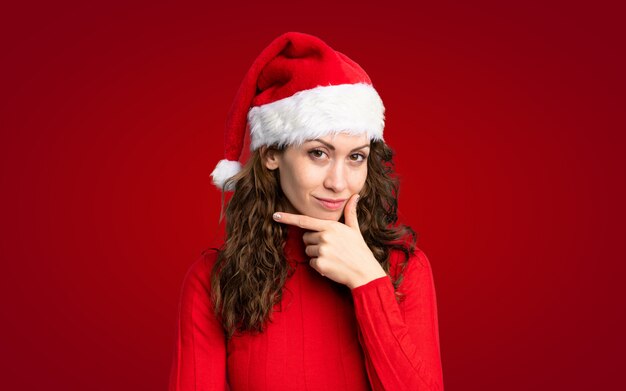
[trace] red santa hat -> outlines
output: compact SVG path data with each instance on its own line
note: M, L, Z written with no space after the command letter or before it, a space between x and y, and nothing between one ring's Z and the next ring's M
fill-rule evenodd
M384 106L369 77L360 66L345 55L331 48L319 38L304 33L288 32L278 37L267 46L255 60L242 81L228 115L225 130L225 158L220 161L212 173L213 183L221 189L233 191L233 187L224 188L225 182L240 171L242 166L239 161L242 151L247 125L250 130L250 147L252 151L264 145L299 145L308 140L335 133L366 134L370 140L383 140L384 118Z

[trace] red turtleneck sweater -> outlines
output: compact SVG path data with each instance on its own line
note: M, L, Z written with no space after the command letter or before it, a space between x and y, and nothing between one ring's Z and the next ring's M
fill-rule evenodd
M430 264L425 254L418 248L404 271L404 279L399 289L404 295L403 301L397 303L389 276L379 278L353 289L322 276L309 265L302 238L304 230L290 225L284 254L295 270L284 286L282 302L274 305L273 320L261 334L236 334L227 343L221 325L214 315L210 297L210 272L216 260L217 252L207 252L192 264L183 282L174 356L170 378L169 391L255 390L443 390L435 290ZM390 274L395 276L404 257L400 251L392 251Z

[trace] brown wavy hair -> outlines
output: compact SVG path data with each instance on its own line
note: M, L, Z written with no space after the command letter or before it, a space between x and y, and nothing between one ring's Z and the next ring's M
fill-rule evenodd
M272 307L282 299L282 289L291 271L283 251L283 245L287 237L287 227L272 220L272 214L277 210L284 210L288 202L280 186L278 170L269 170L264 166L261 150L257 148L239 173L228 181L225 186L234 185L234 192L225 210L226 224L226 240L218 252L216 263L211 272L211 295L216 315L220 319L228 340L237 332L263 332L266 321L271 321ZM403 251L405 259L398 277L392 280L396 291L404 278L402 273L415 249L417 234L407 225L397 223L397 202L400 183L394 172L393 150L382 141L372 141L367 161L368 173L357 207L358 219L363 238L387 274L389 273L391 249ZM224 217L224 195L222 192L222 208L220 220ZM283 151L284 147L270 146L274 150ZM395 292L399 301L401 295Z

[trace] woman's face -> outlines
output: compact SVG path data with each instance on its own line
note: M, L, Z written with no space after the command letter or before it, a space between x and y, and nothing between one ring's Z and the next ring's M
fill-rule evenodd
M338 221L343 214L346 202L354 194L360 192L364 185L367 175L367 161L370 150L370 143L366 134L360 135L351 135L344 133L339 133L308 141L299 146L289 146L283 151L268 150L264 160L266 167L271 170L278 169L282 189L290 204L286 212L301 214L321 219Z

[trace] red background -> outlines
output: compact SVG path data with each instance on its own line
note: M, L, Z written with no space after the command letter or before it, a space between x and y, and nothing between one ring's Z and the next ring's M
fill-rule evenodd
M424 4L384 2L302 3L279 1L269 4L230 2L218 5L151 2L94 5L90 2L6 5L0 11L1 236L2 276L2 388L9 390L161 390L166 388L173 348L178 297L184 272L201 251L218 240L220 192L210 184L209 175L222 154L222 126L240 80L257 54L276 36L290 30L315 34L365 67L387 106L386 138L397 154L397 169L401 176L400 208L403 219L420 233L419 245L431 259L437 288L444 380L447 390L593 390L623 388L624 306L625 97L623 11L605 3L539 2L435 2Z

